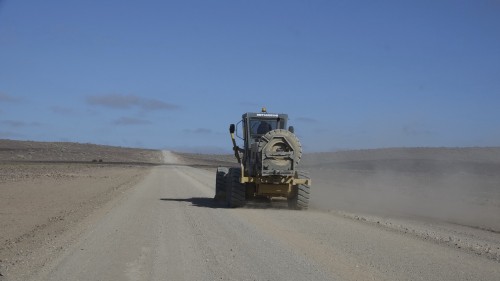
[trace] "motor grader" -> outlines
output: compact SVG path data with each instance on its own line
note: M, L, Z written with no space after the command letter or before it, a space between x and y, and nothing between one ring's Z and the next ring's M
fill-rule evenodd
M297 169L302 155L301 143L294 133L293 126L287 127L288 115L282 114L268 113L264 107L260 113L243 113L241 121L236 125L231 123L229 130L233 146L234 154L240 167L218 167L216 177L216 190L215 199L224 202L230 207L242 207L249 201L259 199L270 199L276 197L286 198L289 209L308 209L311 181L306 172ZM242 148L237 145L235 137L235 131L237 136L243 140L244 144Z

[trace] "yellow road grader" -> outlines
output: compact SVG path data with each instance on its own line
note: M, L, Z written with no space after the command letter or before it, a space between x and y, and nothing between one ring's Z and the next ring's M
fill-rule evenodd
M282 114L268 113L264 107L260 113L244 113L236 131L236 126L232 123L229 128L235 156L240 167L218 167L216 177L216 190L215 199L223 201L230 207L242 207L249 201L261 198L286 197L289 209L307 209L309 204L311 180L305 172L297 169L302 155L302 146L294 131L293 126L287 127L288 115ZM235 131L245 144L241 148L236 144Z

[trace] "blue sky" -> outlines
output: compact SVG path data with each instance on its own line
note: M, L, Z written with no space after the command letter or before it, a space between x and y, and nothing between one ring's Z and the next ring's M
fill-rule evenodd
M387 147L440 146L500 146L500 1L173 1L27 1L0 0L0 138L27 140L87 142L112 145L212 152L230 150L230 140L227 132L229 123L237 123L243 112L260 110L263 105L271 112L288 113L306 151L324 151Z

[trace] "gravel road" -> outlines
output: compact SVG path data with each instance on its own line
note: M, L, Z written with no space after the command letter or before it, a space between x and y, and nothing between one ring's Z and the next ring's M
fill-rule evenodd
M500 280L500 267L498 261L473 253L424 239L372 223L353 219L333 213L314 211L293 211L265 205L238 209L228 209L213 202L215 175L212 171L174 164L172 155L164 152L164 157L170 164L152 168L150 174L135 186L116 199L109 207L88 219L81 227L78 237L66 245L59 255L33 275L32 280L305 280Z

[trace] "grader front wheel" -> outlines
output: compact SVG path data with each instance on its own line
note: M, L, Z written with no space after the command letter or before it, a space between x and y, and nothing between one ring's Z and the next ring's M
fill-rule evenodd
M228 173L228 168L226 167L219 167L217 168L216 177L216 190L214 199L220 201L224 201L226 197L226 177Z

